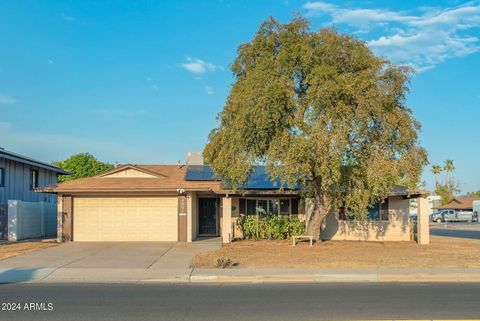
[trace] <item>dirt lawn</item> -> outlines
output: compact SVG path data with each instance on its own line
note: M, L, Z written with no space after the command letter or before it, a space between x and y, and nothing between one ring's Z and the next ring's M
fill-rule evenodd
M340 269L355 268L480 268L480 240L475 240L441 237L431 237L431 244L422 246L412 242L366 242L344 241L331 241L315 244L311 247L306 243L300 243L294 248L291 241L252 241L246 240L227 244L217 251L201 253L194 258L193 265L199 268L217 268L217 260L221 258L225 261L229 259L240 268L336 268Z
M28 253L42 249L58 245L56 241L52 239L46 240L28 240L16 242L0 242L0 260Z

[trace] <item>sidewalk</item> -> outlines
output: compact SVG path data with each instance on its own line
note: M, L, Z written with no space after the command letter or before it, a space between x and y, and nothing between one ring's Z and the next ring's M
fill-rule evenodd
M284 282L301 283L352 282L377 282L381 283L390 282L480 282L480 269L347 269L343 270L321 269L147 269L131 268L119 269L97 268L17 268L15 269L0 269L0 283L14 283L19 282L40 283L166 283L250 283Z

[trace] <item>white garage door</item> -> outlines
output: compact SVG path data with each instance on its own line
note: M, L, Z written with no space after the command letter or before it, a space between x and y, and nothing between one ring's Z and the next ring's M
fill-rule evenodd
M73 241L177 241L177 198L157 197L107 197L103 198L93 197L74 197L73 225Z

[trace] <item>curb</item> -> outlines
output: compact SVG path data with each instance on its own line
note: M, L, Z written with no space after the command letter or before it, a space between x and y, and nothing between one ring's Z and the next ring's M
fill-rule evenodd
M412 270L358 271L343 272L312 270L263 270L247 270L187 269L183 270L173 269L94 269L62 268L58 269L46 268L31 269L27 268L20 268L16 269L0 269L0 283L73 283L77 284L86 283L116 284L121 283L139 283L146 284L169 283L296 283L426 283L455 283L466 282L471 283L480 282L480 270L454 270L450 271L440 270L424 270L416 271Z
M402 282L407 283L429 283L476 282L480 282L480 274L455 274L437 274L433 275L417 274L321 274L299 275L192 275L190 278L190 283L398 283Z

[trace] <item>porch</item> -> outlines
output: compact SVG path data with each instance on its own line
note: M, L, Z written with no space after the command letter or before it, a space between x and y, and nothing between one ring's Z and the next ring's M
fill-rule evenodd
M221 237L224 243L229 243L236 238L242 237L242 233L238 228L236 223L240 215L253 215L262 214L287 215L291 217L295 217L304 218L304 206L300 198L296 195L290 194L268 193L253 193L245 195L231 195L200 192L190 192L186 194L187 242L191 242L204 237Z

